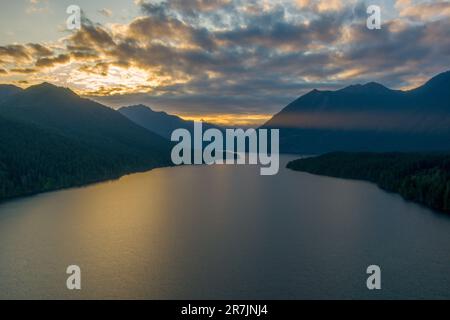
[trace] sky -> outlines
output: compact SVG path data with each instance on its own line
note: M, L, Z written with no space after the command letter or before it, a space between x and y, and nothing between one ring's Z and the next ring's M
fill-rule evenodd
M203 120L225 125L255 126L263 123L293 100L313 89L334 90L353 84L375 81L391 88L407 90L419 86L434 75L450 69L450 1L406 0L165 0L0 0L0 83L14 84L25 88L45 81L72 89L79 94L115 108L136 104L145 104L152 108L181 116L186 119ZM78 5L84 13L80 30L68 30L66 9L71 5ZM368 5L378 5L381 9L381 30L369 30L366 25Z

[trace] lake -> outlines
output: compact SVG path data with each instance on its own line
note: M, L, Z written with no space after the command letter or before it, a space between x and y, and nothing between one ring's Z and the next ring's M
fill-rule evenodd
M191 166L160 169L124 177L120 180L14 200L0 205L0 299L53 299L336 299L450 298L450 217L405 201L398 195L386 193L371 183L316 176L284 169L286 162L295 158L283 155L279 174L274 176L259 176L259 166ZM69 291L66 287L66 267L77 264L82 269L82 291ZM369 291L366 286L368 265L380 265L382 272L382 291Z

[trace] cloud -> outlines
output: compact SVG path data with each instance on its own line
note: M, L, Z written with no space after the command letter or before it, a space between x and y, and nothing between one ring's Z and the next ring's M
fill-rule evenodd
M35 79L41 73L75 87L78 92L114 105L145 102L162 109L193 117L197 114L263 114L274 113L294 98L314 88L334 89L358 82L378 81L395 88L410 87L450 67L450 20L446 18L448 2L400 0L395 3L396 12L391 13L392 18L385 19L381 30L368 30L366 26L366 5L364 1L267 0L173 0L169 1L135 1L141 9L141 15L124 24L99 25L84 18L82 28L54 45L33 44L0 46L0 59L5 60L1 67L7 71L15 72L9 69L35 71Z
M103 9L98 10L98 14L99 13L105 17L109 18L113 16L113 14L112 10L111 10L107 8L103 8Z
M114 41L108 31L104 28L98 25L92 24L84 24L81 30L77 32L69 39L69 43L74 45L72 47L78 47L89 48L92 50L96 49L99 50L103 50L110 47L115 45Z
M8 45L6 46L0 46L0 57L3 58L10 58L14 59L18 61L31 60L28 50L26 46L20 45Z
M31 74L36 72L36 69L30 68L14 68L9 71L13 73L26 74Z
M299 7L303 9L307 8L311 8L316 11L320 12L333 11L340 11L345 6L343 0L329 0L325 1L321 0L296 0L295 2Z
M38 57L44 57L51 56L53 53L53 51L43 45L35 43L31 43L27 45L31 49L32 53Z
M59 64L64 64L70 62L70 55L66 54L61 54L59 55L54 57L42 58L38 59L35 64L35 67L43 68L44 67L52 67Z
M437 2L428 2L415 4L409 3L403 3L401 2L397 4L400 9L400 16L405 17L419 21L436 20L450 17L450 1L441 1Z
M86 73L91 74L106 76L108 75L108 73L110 65L107 63L98 63L94 65L85 65L81 66L79 70Z
M48 0L28 0L28 4L26 8L26 13L29 14L43 13L47 13L50 11L49 4Z

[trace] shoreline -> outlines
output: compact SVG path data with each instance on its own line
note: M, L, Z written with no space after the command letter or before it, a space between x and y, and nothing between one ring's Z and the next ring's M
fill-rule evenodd
M286 168L293 171L304 172L315 175L342 179L346 180L363 181L373 184L383 191L401 196L404 200L424 207L438 213L450 214L450 198L449 194L450 188L450 172L446 169L450 159L449 154L401 153L343 153L335 152L316 157L293 160L287 164Z
M0 207L5 204L20 200L23 200L29 198L33 198L33 197L50 193L68 190L74 189L78 189L88 187L99 184L110 182L117 181L127 176L135 174L150 172L154 170L167 168L178 167L174 165L167 165L165 166L159 166L147 169L140 170L136 171L132 171L121 174L115 177L111 177L103 179L94 179L93 181L64 187L56 188L43 191L34 192L20 195L11 197L5 198L0 199Z

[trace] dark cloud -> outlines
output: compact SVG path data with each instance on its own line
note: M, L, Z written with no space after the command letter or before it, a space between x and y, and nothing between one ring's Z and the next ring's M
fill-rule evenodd
M10 45L6 46L0 46L0 57L7 57L15 59L19 61L28 60L30 60L30 58L28 50L26 46L20 45Z
M81 51L75 50L74 51L70 51L70 55L73 59L81 61L85 61L94 60L98 58L97 52L89 50L85 51Z
M71 37L70 42L73 46L87 48L102 50L107 48L112 47L116 44L106 29L101 26L90 23L84 23L82 27L81 31L77 32Z
M25 74L31 74L36 72L36 69L30 68L14 68L10 70L10 71L14 73Z
M35 66L39 68L48 67L52 67L59 64L64 64L70 62L70 55L66 54L61 54L59 55L54 57L44 58L39 59L36 61Z
M448 36L448 32L450 25L447 21L437 21L424 24L417 24L396 30L398 26L396 21L387 23L383 29L375 32L370 31L362 24L354 26L351 30L351 39L341 57L336 60L336 64L349 68L351 66L358 66L365 71L365 79L370 80L371 78L379 81L383 81L386 85L395 87L406 85L411 78L423 73L424 78L430 77L436 73L446 71L450 66L450 40Z
M45 57L52 56L54 51L40 44L32 43L31 43L27 46L32 49L31 50L34 55L38 57Z
M370 30L366 28L367 4L363 1L306 1L208 0L173 0L164 2L140 1L142 15L126 25L107 27L91 22L84 16L82 29L67 38L64 49L56 52L46 47L37 45L0 47L0 58L33 61L35 68L52 67L62 63L76 62L78 70L91 75L107 76L112 66L140 69L148 75L148 84L137 85L135 90L142 90L141 94L96 98L115 105L136 102L144 102L181 113L254 113L275 112L291 100L313 88L334 89L361 82L377 81L394 88L416 84L450 67L450 22L445 13L448 7L426 6L401 11L402 16L384 22L381 30ZM101 86L89 93L94 96L109 95L127 89L120 82L109 86Z
M319 13L317 7L297 12L298 18L292 18L292 6L276 5L267 10L263 9L260 2L246 2L253 10L242 11L243 1L194 1L174 1L159 3L141 3L141 9L147 16L137 19L129 25L127 36L104 53L115 59L151 71L157 69L158 74L175 78L186 77L190 80L181 84L162 85L151 92L157 96L136 95L132 96L161 106L165 104L172 108L183 108L187 112L218 112L225 110L232 112L253 112L258 109L270 112L281 107L278 103L286 102L311 89L335 89L352 83L377 80L394 87L408 85L408 79L417 74L417 69L424 65L423 74L432 73L446 65L449 49L448 40L442 41L430 38L447 37L449 22L441 19L433 22L397 26L397 20L386 23L381 30L368 30L365 24L367 6L362 2L345 6L340 10L331 10ZM223 28L226 19L240 23ZM212 25L209 29L205 27L205 23Z

